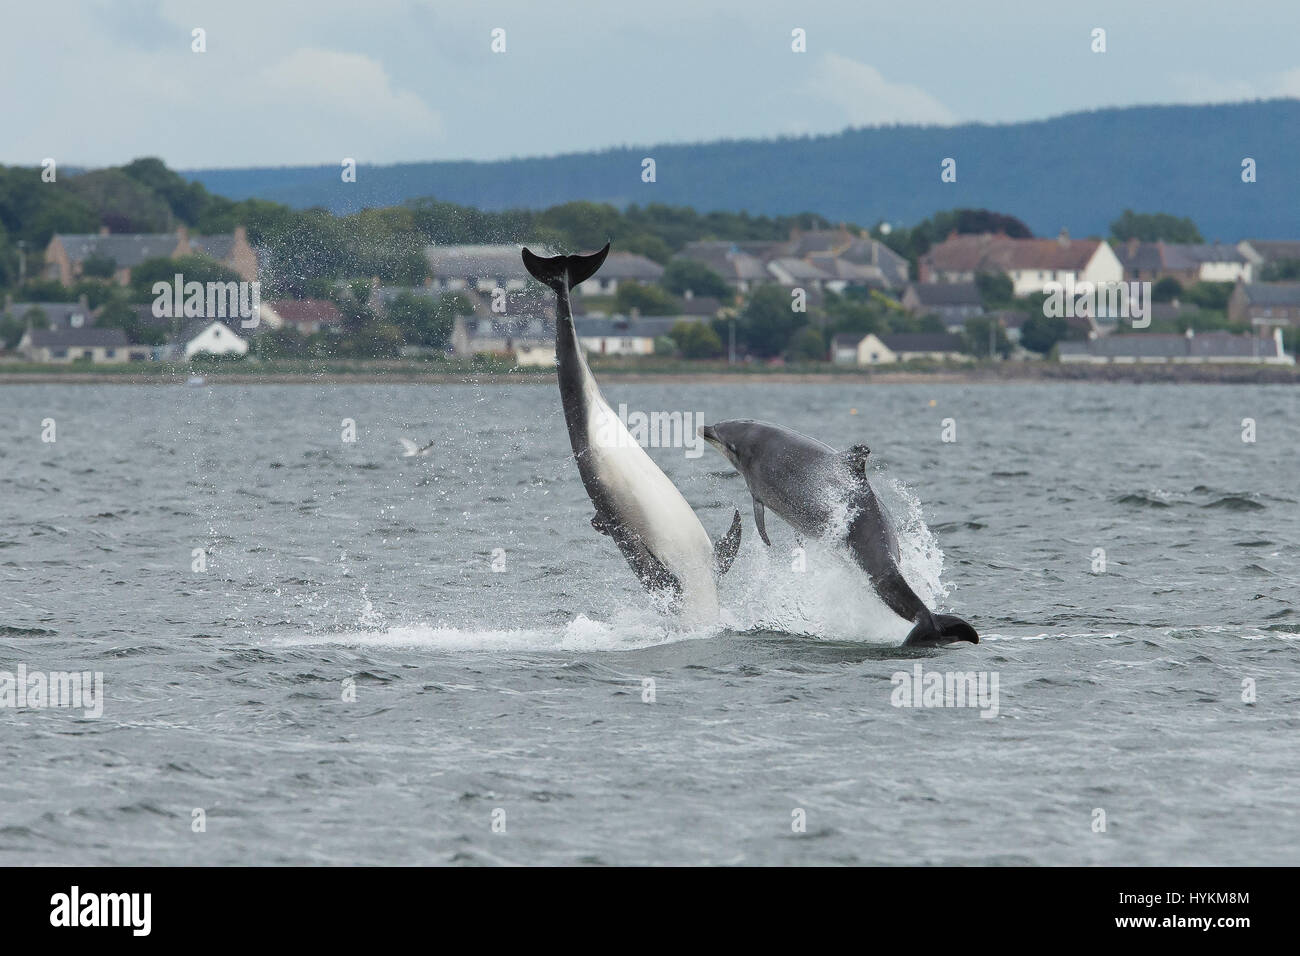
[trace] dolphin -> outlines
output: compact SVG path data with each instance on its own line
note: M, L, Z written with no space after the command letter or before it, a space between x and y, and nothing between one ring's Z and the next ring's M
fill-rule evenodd
M747 420L731 420L701 427L700 436L727 458L744 478L752 496L756 528L765 544L771 545L765 527L765 509L770 508L800 532L811 537L821 537L848 522L844 539L855 562L868 574L878 595L893 612L914 624L903 646L934 646L960 641L979 642L978 635L972 626L958 617L932 612L916 595L899 569L898 540L866 476L867 446L857 445L842 453L819 441L779 425Z
M579 344L569 300L569 291L596 273L609 251L609 243L596 254L540 257L524 247L521 258L532 276L556 292L556 354L560 394L570 441L581 478L596 511L590 524L615 542L645 589L652 592L669 592L672 606L687 618L706 623L716 622L719 612L716 577L728 571L739 547L742 523L736 510L728 533L715 547L697 516L671 480L655 464L603 398Z

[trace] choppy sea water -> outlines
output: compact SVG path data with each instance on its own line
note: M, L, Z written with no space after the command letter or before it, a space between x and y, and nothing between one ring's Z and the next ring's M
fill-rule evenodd
M770 515L771 550L755 535L743 483L711 449L651 448L716 538L737 506L746 518L741 554L720 588L725 622L715 631L682 631L642 593L612 543L588 525L592 510L572 464L555 386L5 386L0 391L0 671L103 673L103 716L64 708L0 707L0 862L12 864L841 863L1248 864L1300 863L1300 649L1296 391L1285 387L1091 385L606 385L612 405L778 421L839 446L870 444L874 483L899 524L908 574L923 595L978 627L981 645L906 652L896 646L906 632L835 553L806 541L805 571L796 571L792 530ZM896 673L975 672L998 681L996 717L971 707L898 707ZM401 458L401 437L435 445L430 456ZM941 441L944 419L955 420L956 442ZM1244 418L1255 420L1256 441L1242 442Z

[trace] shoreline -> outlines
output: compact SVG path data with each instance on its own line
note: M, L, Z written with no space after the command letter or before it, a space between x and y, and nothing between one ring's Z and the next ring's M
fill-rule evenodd
M862 385L912 384L1025 384L1059 382L1162 384L1300 384L1300 366L1174 365L1170 364L1065 366L1053 364L1001 363L967 368L947 368L856 371L838 370L756 370L728 371L714 368L695 371L597 367L592 370L602 382L634 384L813 384ZM317 385L352 384L427 384L432 385L553 384L551 370L530 372L471 370L427 371L409 367L333 368L319 371L198 369L157 372L58 370L6 370L0 365L0 386L31 384L101 385L185 385L191 375L203 375L206 385L292 384Z

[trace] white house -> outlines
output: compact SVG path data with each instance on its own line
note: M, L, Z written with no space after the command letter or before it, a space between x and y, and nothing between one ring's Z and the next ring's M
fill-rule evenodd
M832 341L831 360L836 363L866 367L919 360L930 361L968 361L971 357L961 351L964 342L959 336L945 333L901 333L881 336L870 334L863 336L848 334L835 335Z
M1124 267L1107 242L1091 239L1072 239L1063 231L1057 239L1020 239L998 234L953 235L927 252L918 262L921 282L973 282L979 273L1003 273L1012 280L1014 295L1021 296L1044 291L1049 283L1088 282L1098 285L1120 282L1124 277Z
M188 359L200 353L215 355L246 355L249 349L249 343L224 323L218 320L200 319L184 327L173 339L171 343L174 353Z

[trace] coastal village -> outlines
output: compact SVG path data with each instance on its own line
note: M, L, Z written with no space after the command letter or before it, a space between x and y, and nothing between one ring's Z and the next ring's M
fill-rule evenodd
M792 231L786 240L690 241L665 263L615 247L598 273L575 290L573 300L580 341L589 354L632 361L663 356L777 364L796 361L795 355L755 357L735 341L735 322L760 295L815 317L796 360L863 368L908 363L954 364L990 357L1089 364L1153 363L1294 365L1295 336L1300 320L1300 240L1244 240L1228 243L1109 242L1094 238L1015 238L1002 233L951 234L912 263L868 232L843 227ZM235 360L259 354L259 342L339 336L348 327L348 302L362 302L373 322L413 303L457 302L445 335L425 343L399 342L400 356L495 357L517 367L554 365L554 306L524 271L518 244L434 244L423 248L424 281L403 286L366 278L337 282L327 295L257 301L251 314L209 308L160 310L156 304L134 304L136 327L152 333L131 338L121 326L101 324L103 311L82 294L76 301L21 301L7 293L0 317L22 332L0 361L44 364ZM69 289L88 280L129 287L138 268L161 260L210 261L230 283L261 284L270 258L241 225L228 234L132 233L54 234L39 258L39 277ZM1106 306L1065 311L1058 339L1044 351L1027 333L1048 313L1052 288L1133 288L1140 315ZM834 331L823 319L831 302L865 302L885 313L907 318L912 331ZM1182 289L1217 289L1229 328L1201 330L1182 320L1203 310L1205 304L1182 299Z

